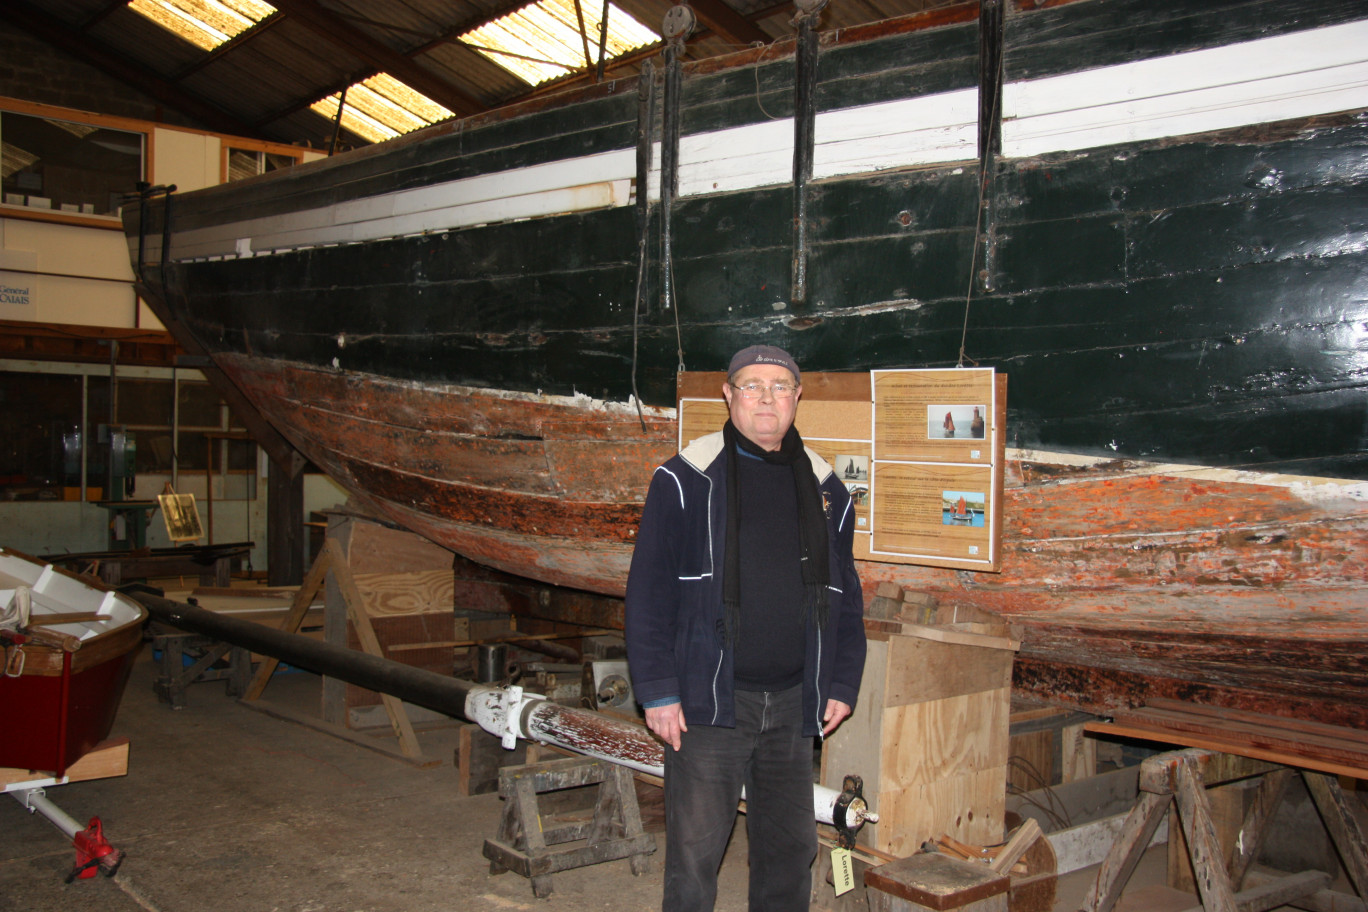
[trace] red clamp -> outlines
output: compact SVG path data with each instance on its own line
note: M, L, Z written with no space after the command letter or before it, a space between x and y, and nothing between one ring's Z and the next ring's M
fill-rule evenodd
M97 870L112 878L124 858L124 853L113 848L103 836L101 820L97 817L92 817L86 829L77 833L73 840L76 851L75 867L65 880L69 883L76 879L89 879L95 877Z

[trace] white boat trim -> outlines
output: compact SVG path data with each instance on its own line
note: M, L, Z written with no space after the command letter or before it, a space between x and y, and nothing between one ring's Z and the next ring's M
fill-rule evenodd
M1091 149L1106 145L1188 135L1274 121L1368 108L1368 20L1005 85L1003 97L1003 154L1008 158ZM635 149L623 149L462 179L305 210L176 232L170 256L177 261L219 260L441 232L480 225L630 205L635 197ZM820 179L973 160L977 133L977 89L962 90L820 113L815 124L814 177ZM680 148L680 198L785 185L792 180L792 118L779 119L682 137ZM660 146L656 146L648 193L658 199ZM160 250L160 234L147 235L145 250Z

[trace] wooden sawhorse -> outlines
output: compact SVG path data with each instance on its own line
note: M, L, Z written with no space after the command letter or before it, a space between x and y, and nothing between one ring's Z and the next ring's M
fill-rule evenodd
M643 831L632 773L623 766L594 758L572 757L564 759L504 768L500 771L499 794L506 801L497 837L484 843L483 853L490 861L491 875L511 870L531 879L534 895L544 899L552 893L552 873L628 857L633 875L641 875L649 869L649 855L657 849L654 836ZM544 829L538 803L538 794L598 783L599 790L592 821ZM568 846L563 845L582 840L584 845Z
M1111 912L1172 800L1177 803L1178 815L1189 850L1201 905L1208 912L1260 912L1315 894L1329 885L1330 875L1317 871L1305 871L1248 889L1240 889L1263 844L1266 828L1290 778L1298 771L1279 764L1196 748L1155 755L1142 762L1139 780L1141 794L1102 865L1083 908L1085 912ZM1336 777L1302 768L1303 777L1359 897L1368 899L1368 854L1363 833L1349 809ZM1205 788L1254 776L1264 777L1243 822L1236 851L1227 871Z
M183 632L154 621L151 627L154 649L160 652L159 669L153 688L160 702L169 703L173 709L183 709L186 704L186 691L189 685L200 681L227 680L227 695L240 696L246 692L252 674L251 655L249 650L203 636ZM185 663L186 656L194 660L190 665ZM226 668L220 665L223 660L227 661Z

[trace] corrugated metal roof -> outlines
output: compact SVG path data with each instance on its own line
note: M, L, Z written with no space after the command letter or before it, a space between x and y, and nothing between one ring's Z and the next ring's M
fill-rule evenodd
M462 34L461 41L530 84L537 85L583 68L595 67L601 51L607 61L659 42L661 36L612 3L601 4L592 0L537 0L521 8ZM607 35L601 33L606 11Z
M348 107L394 131L448 117L487 111L593 75L594 67L583 65L586 42L592 63L597 63L597 22L604 0L572 0L545 0L558 5L557 17L570 28L558 37L540 34L516 48L511 38L491 38L488 31L477 31L483 47L501 47L533 58L554 58L577 70L537 88L465 43L462 37L527 4L528 0L271 0L137 0L124 4L101 0L11 0L0 7L0 15L51 43L146 89L152 85L159 100L219 131L322 147L330 145L334 124L312 106L348 88ZM694 0L699 26L689 41L686 58L701 59L791 36L794 5L768 0ZM841 28L955 3L963 0L832 0L822 15L821 28ZM133 8L156 4L159 17L197 18L228 39L211 50L157 24ZM612 0L619 12L657 33L672 0ZM605 78L632 76L658 45L649 45L608 66ZM344 114L343 145L364 145L370 138L348 128ZM421 109L412 117L397 110L395 99ZM587 36L578 34L582 14ZM370 79L366 88L349 88Z

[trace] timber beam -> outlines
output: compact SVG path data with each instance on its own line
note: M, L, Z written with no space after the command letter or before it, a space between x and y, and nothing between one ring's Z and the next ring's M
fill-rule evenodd
M1173 794L1177 791L1182 770L1190 769L1202 787L1210 787L1271 772L1281 768L1278 764L1271 763L1225 753L1219 753L1194 748L1161 754L1150 758L1142 763L1139 781L1139 790L1162 795Z

